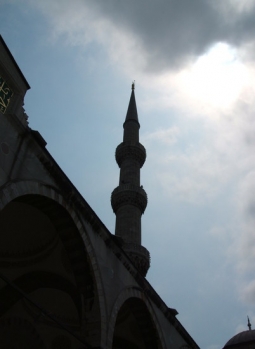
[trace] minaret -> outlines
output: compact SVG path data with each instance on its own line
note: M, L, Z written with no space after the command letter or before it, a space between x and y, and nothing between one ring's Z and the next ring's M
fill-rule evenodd
M251 332L251 324L248 316L247 315L248 323L247 325L249 329Z
M147 195L140 183L140 169L144 164L146 157L146 150L139 142L139 130L140 126L138 118L134 91L135 87L133 82L131 95L126 117L125 121L123 125L124 131L123 142L117 147L115 157L120 169L119 186L112 191L111 202L113 210L116 215L116 222L115 235L121 239L123 248L135 265L141 274L145 276L150 265L150 256L148 251L141 244L141 216L144 212L147 205Z

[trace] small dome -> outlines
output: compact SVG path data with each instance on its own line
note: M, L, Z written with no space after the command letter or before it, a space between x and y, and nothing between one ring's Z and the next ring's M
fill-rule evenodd
M248 330L239 333L231 338L225 345L224 348L229 348L236 347L240 348L241 347L246 347L252 345L251 348L255 348L255 330Z

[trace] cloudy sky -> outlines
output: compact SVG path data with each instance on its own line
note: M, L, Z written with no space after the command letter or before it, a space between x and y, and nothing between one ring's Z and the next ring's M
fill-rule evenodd
M47 147L55 159L111 232L114 232L115 218L110 205L110 193L118 184L119 170L114 158L115 147L122 141L122 126L129 101L131 82L136 80L136 98L140 123L141 142L147 150L147 159L142 171L142 184L148 194L149 202L143 218L143 245L150 251L152 262L147 278L169 307L176 308L179 313L178 318L202 349L219 349L236 333L246 329L248 314L255 329L255 77L255 0L249 0L65 0L0 0L0 24L1 34L31 86L25 100L25 108L29 118L30 127L39 131L48 143Z

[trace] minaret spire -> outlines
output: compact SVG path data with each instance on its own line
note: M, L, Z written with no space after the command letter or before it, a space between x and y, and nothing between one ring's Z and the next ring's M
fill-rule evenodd
M135 94L134 92L135 88L134 81L131 88L132 90L130 98L130 100L126 116L125 122L129 121L130 120L136 121L139 125L137 109L136 105ZM140 125L139 126L140 128Z
M147 195L140 183L140 169L144 164L146 157L146 150L139 142L139 130L140 126L138 116L134 91L135 86L133 81L131 89L132 89L129 103L125 121L123 125L124 130L123 141L116 149L116 160L120 168L119 186L112 192L111 200L112 208L116 215L116 222L115 235L121 238L123 242L123 248L134 263L139 271L145 276L149 267L150 261L149 253L141 244L141 216L144 212L147 205Z
M247 315L248 322L247 327L248 325L249 330L251 330L251 324L248 316Z

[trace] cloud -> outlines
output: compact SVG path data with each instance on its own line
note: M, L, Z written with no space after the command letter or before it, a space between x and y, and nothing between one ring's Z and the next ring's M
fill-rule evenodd
M254 19L255 1L243 0L241 4L235 0L225 1L219 4L209 0L174 0L170 1L160 0L156 2L152 0L148 0L145 7L142 1L121 1L111 0L107 1L76 0L71 3L65 0L61 2L46 0L42 3L36 4L44 13L51 17L55 37L65 35L70 43L85 45L94 41L104 46L111 59L126 66L134 65L148 74L160 74L183 67L205 53L210 47L219 42L226 43L234 47L245 47L253 53L254 34L255 24Z
M215 24L215 17L218 17L216 11L205 1L197 0L190 2L189 0L177 1L164 1L162 0L157 2L153 1L148 1L145 8L144 3L135 1L125 2L110 1L106 3L103 1L99 1L96 6L99 13L111 19L116 26L124 29L124 31L132 33L139 43L142 50L146 55L146 64L145 69L151 71L161 71L169 68L169 66L179 66L190 56L199 55L209 43L214 42L213 38L216 27ZM94 2L88 0L88 3L93 6ZM209 29L214 27L214 31Z
M241 297L242 301L246 303L247 304L254 304L255 298L255 280L251 280L253 281L249 281L244 284L241 291Z
M50 28L47 39L51 44L55 45L59 40L69 46L78 46L85 51L97 47L104 59L105 63L110 60L117 70L130 71L131 62L135 62L135 66L139 68L144 66L144 56L141 51L139 43L136 39L132 32L127 31L121 26L116 26L116 22L101 13L95 3L90 4L89 1L75 0L71 3L69 0L64 0L60 3L58 0L53 1L47 0L35 3L30 1L31 6L36 6L45 16L49 22Z
M249 171L240 183L238 193L239 194L237 198L238 211L240 215L240 229L238 237L236 241L235 248L237 254L238 260L238 264L237 264L239 273L244 277L248 274L250 277L250 273L255 274L255 234L254 230L255 224L255 169L253 166L253 170ZM243 294L242 298L249 300L251 295L255 289L254 286L254 281L245 286L241 291Z
M135 77L141 87L146 88L148 95L147 99L142 101L143 107L163 109L175 108L180 112L198 116L218 118L222 114L231 113L238 99L251 99L252 91L255 92L255 71L251 56L254 49L255 42L249 33L251 29L249 23L249 18L254 12L255 1L248 0L243 1L241 5L234 0L228 0L216 6L214 2L207 0L175 0L169 1L161 0L157 2L149 0L144 8L144 2L132 1L121 1L111 0L107 1L75 0L71 3L66 0L61 2L54 0L35 3L27 0L42 11L49 20L51 27L50 39L53 44L60 40L70 46L79 46L85 52L91 48L98 47L99 55L93 55L94 65L102 63L102 56L105 64L111 64L116 71L129 77Z
M177 197L181 200L192 202L204 202L215 197L221 193L228 191L228 195L232 195L244 181L244 176L254 169L254 143L250 139L255 131L255 124L250 121L252 117L252 105L249 110L240 104L235 110L228 113L222 114L220 118L205 118L196 122L191 118L178 118L176 128L171 128L162 132L153 132L145 138L149 140L157 138L161 143L147 143L148 155L153 156L152 163L157 164L155 172L157 173L158 180L164 192L167 192L170 197ZM242 194L242 198L238 201L247 204L248 198L246 194ZM239 205L235 209L240 212L241 208ZM172 132L177 129L178 133ZM197 131L198 126L201 128Z
M186 64L189 60L201 55L212 45L218 42L227 42L231 45L239 45L253 40L253 34L255 25L254 20L254 1L243 1L241 6L236 0L225 1L223 5L207 0L193 0L192 2L188 0L175 0L169 1L161 0L156 2L151 0L147 1L145 7L143 2L131 1L96 1L87 0L86 4L92 7L100 16L108 18L116 27L133 34L142 50L146 55L146 65L143 67L148 71L162 71L182 66Z
M238 4L236 0L229 0L220 5L210 0L194 0L191 2L188 0L174 0L170 1L160 0L156 2L151 0L146 2L146 7L144 2L136 1L120 1L112 0L107 2L100 0L96 2L88 0L83 2L84 11L89 11L94 14L93 19L93 23L96 19L98 25L105 20L112 24L116 31L129 36L135 44L136 52L134 52L138 60L140 54L145 55L144 68L147 72L160 72L164 71L185 65L189 61L205 53L209 47L218 42L226 42L234 46L239 46L250 42L254 42L253 36L255 24L254 19L255 6L253 1L242 1L242 5ZM109 31L105 34L109 36L109 41L114 40L111 36L113 32Z
M143 141L147 144L149 144L151 141L154 144L155 141L164 144L172 144L176 142L177 140L178 135L180 131L178 127L175 126L167 129L160 129L147 135L143 137Z

